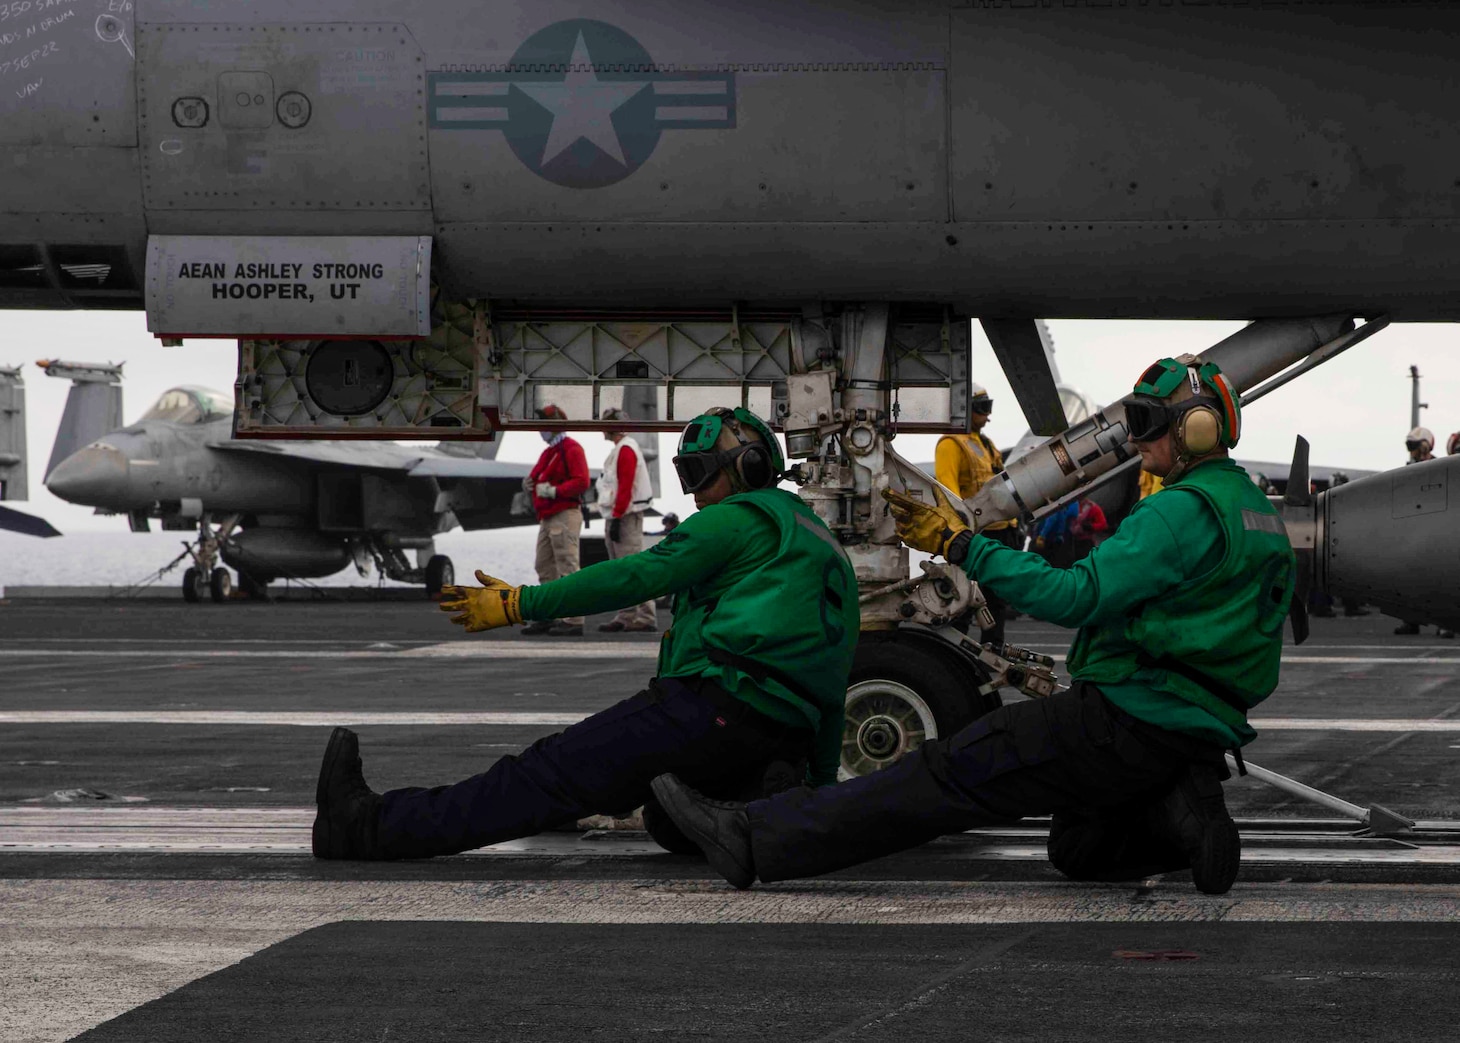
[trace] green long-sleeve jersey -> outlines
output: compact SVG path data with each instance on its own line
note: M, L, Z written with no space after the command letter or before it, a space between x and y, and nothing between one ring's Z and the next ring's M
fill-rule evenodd
M1017 551L984 536L974 536L963 564L965 572L1023 613L1063 626L1081 628L1071 655L1073 678L1080 679L1078 650L1108 634L1120 634L1148 603L1210 572L1223 559L1225 539L1220 521L1203 499L1175 485L1141 502L1108 539L1070 569L1052 567L1037 555ZM1144 677L1139 679L1101 680L1098 686L1110 701L1134 717L1171 731L1194 736L1228 748L1243 745L1257 733L1235 713L1219 717L1182 694L1179 679ZM1224 461L1217 466L1235 467Z
M787 536L771 511L786 512L793 495L769 489L700 509L646 552L600 563L549 583L522 587L521 608L524 619L541 620L604 612L669 594L675 595L674 626L661 641L658 674L663 677L706 676L771 719L814 731L807 779L815 786L834 782L840 760L846 675L857 634L856 586L851 571L837 551L836 567L845 571L845 616L830 621L827 612L797 612L788 616L775 612L775 603L794 604L787 592L821 594L821 579L795 570L787 550ZM771 677L752 680L744 666L714 661L723 648L708 647L703 626L684 625L687 619L743 619L747 599L753 612L773 623L759 636L753 624L734 624L735 634L719 636L722 643L735 643L744 632L744 647L728 649L746 658L756 658L757 640L770 649ZM815 657L804 650L818 645L823 656L829 644L845 646L844 666L818 672L811 684L788 687L786 674ZM776 655L776 648L793 649L802 648L794 663ZM800 528L813 530L821 523L802 518ZM771 610L757 609L756 598L769 599ZM834 548L834 540L822 527L821 538Z

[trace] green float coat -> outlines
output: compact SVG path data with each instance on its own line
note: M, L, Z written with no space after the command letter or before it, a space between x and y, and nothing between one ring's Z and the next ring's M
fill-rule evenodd
M808 780L818 785L835 781L842 738L845 692L860 625L855 576L836 540L812 511L794 494L775 489L738 494L696 512L646 552L594 565L548 584L523 587L521 605L524 619L550 619L605 611L674 593L673 628L661 640L658 674L663 677L706 676L768 716L790 725L811 728L816 735ZM737 656L738 666L723 661Z
M1215 459L1197 466L1157 494L1140 501L1111 537L1070 569L1054 569L1034 555L1016 552L983 536L974 538L964 565L968 573L1024 613L1062 625L1080 627L1066 662L1071 678L1097 683L1110 701L1137 718L1169 730L1201 737L1224 747L1242 746L1256 736L1242 711L1211 692L1217 689L1245 708L1259 703L1277 686L1283 625L1294 585L1294 556L1278 515L1242 469L1228 459ZM1176 661L1205 683L1153 664L1162 659Z

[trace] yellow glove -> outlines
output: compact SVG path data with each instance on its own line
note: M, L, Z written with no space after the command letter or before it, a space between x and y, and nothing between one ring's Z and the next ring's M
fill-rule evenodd
M468 632L478 632L523 623L520 607L521 588L488 576L478 569L474 574L483 587L443 586L440 606L441 611L461 613L452 617L451 622L464 626Z
M948 557L950 546L961 533L968 532L969 528L952 506L944 492L935 486L934 492L937 503L932 505L886 488L882 495L888 503L895 522L898 536L909 547Z

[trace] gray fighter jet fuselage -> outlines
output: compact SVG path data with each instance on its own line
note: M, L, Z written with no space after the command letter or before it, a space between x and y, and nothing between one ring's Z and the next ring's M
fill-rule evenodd
M298 0L224 4L177 0L20 0L0 29L0 305L140 307L148 236L432 236L433 266L456 297L633 308L725 307L736 301L890 300L948 304L970 315L1198 318L1387 313L1398 319L1454 319L1460 99L1455 95L1460 9L1447 3L968 3L951 0L484 2L379 0ZM284 244L255 253L217 252L148 274L161 297L201 288L200 309L291 307L311 295L365 308L378 256L344 254L320 272ZM328 335L333 327L250 329L242 323L228 333Z

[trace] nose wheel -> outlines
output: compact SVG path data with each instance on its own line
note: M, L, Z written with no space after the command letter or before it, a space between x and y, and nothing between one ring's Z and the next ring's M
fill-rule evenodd
M917 748L928 738L938 736L937 722L931 708L911 687L891 680L878 678L851 685L847 694L842 766L849 776L859 776L886 767Z
M978 689L990 676L982 666L963 656L931 631L902 630L890 633L864 632L858 645L846 694L840 777L846 779L878 771L917 751L925 742L946 738L1001 704L997 695L979 695Z

